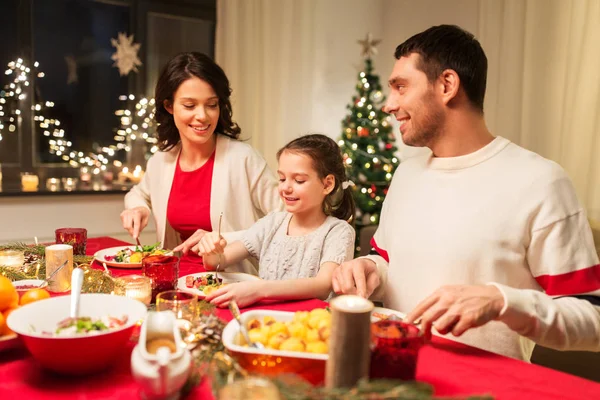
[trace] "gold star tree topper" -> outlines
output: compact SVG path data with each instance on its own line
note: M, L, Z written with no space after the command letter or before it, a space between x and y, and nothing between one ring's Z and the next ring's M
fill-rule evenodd
M381 41L380 39L373 39L372 33L367 33L367 34L364 40L360 40L356 41L362 46L362 56L367 59L378 54L376 47Z

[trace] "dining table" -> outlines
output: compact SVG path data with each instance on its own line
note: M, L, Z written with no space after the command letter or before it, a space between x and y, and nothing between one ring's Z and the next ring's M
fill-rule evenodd
M431 384L437 397L466 397L474 395L488 395L496 399L559 399L563 400L600 399L600 383L595 382L561 372L471 347L443 337L433 336L432 340L421 349L418 358L415 380ZM131 352L134 346L132 341L109 369L101 373L78 377L63 376L42 369L23 346L0 353L0 399L20 398L30 400L68 399L91 400L126 400L139 398L141 390L131 374L130 363ZM325 302L315 299L264 304L259 303L242 311L253 309L268 309L282 311L306 311L327 306ZM88 238L86 251L90 256L101 249L130 244L110 237ZM188 394L187 399L213 399L209 379L205 379ZM198 272L196 264L180 262L180 276ZM140 269L128 269L110 268L111 275L117 276L142 273ZM233 319L228 309L217 309L216 314L225 321ZM91 267L101 269L101 265L96 263Z

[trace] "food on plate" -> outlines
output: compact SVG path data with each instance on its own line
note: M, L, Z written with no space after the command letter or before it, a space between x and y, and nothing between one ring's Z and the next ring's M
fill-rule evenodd
M273 317L265 316L262 321L258 319L251 319L246 324L250 340L254 342L259 342L268 348L284 351L291 351L324 354L328 353L328 344L331 327L331 315L329 311L325 309L315 309L309 312L307 311L301 311L294 313L293 320L284 322L275 320ZM247 346L240 337L241 344Z
M108 255L104 256L105 261L112 261L120 263L127 263L136 264L141 263L143 258L152 255L165 255L171 252L170 250L165 250L160 247L160 243L157 243L153 245L141 246L136 246L135 249L127 248L123 249L119 251L114 255Z
M385 314L377 312L372 312L372 316L377 318L381 320L385 320L389 318L390 316L389 314Z
M81 317L77 318L67 318L59 322L54 332L41 332L47 336L61 337L94 334L99 334L111 330L120 328L127 323L128 318L125 314L125 316L118 318L110 316L104 316L100 318Z
M146 346L147 352L151 354L156 354L159 348L163 347L167 347L171 353L177 352L177 347L174 341L171 338L161 337L147 341Z
M208 295L221 287L225 285L222 279L215 276L215 274L210 273L195 277L190 275L186 277L186 288L192 288L197 289L201 291L206 295Z

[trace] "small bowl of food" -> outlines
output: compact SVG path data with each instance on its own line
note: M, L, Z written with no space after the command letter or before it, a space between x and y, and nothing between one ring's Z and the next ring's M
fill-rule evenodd
M74 375L82 375L96 372L108 368L126 348L134 327L145 318L147 308L143 303L127 297L104 294L81 294L79 316L76 320L69 318L70 296L61 296L38 301L18 308L9 315L7 322L9 328L20 336L25 346L42 367L60 373Z
M48 285L47 281L39 279L27 279L25 280L13 281L13 285L16 289L19 295L19 298L21 298L23 294L32 289L47 289Z

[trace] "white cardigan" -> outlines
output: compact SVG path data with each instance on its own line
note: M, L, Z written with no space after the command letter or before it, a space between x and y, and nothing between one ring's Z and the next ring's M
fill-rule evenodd
M242 231L250 227L256 221L272 211L284 209L278 193L276 177L268 167L266 161L250 145L223 135L217 134L215 161L211 187L210 212L211 226L218 227L219 214L223 211L222 232L228 242L239 239ZM158 152L149 159L145 173L139 184L133 187L125 197L125 208L146 207L154 214L158 239L164 248L172 249L181 243L180 236L167 222L167 208L177 161L182 147L178 145L166 152ZM255 273L255 271L248 271L249 264L240 269ZM189 192L193 193L195 189L191 188Z

